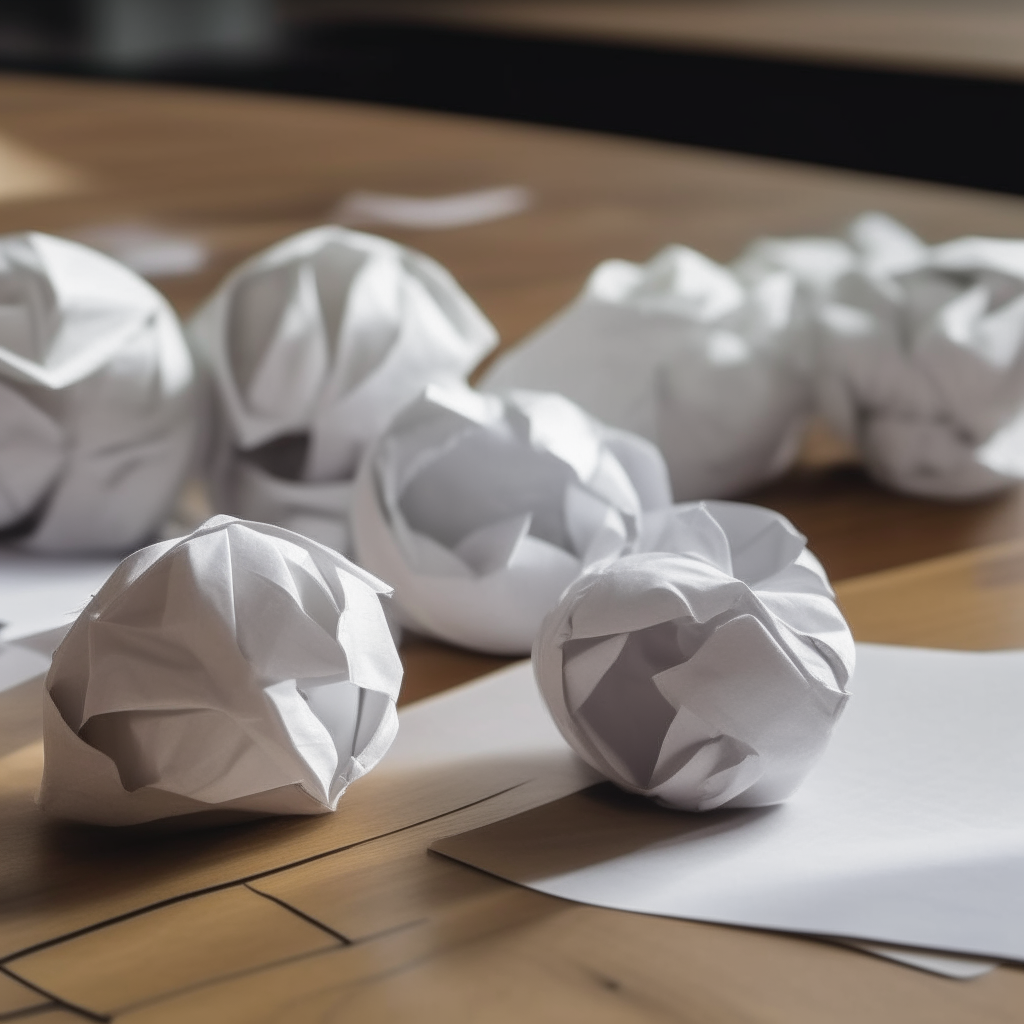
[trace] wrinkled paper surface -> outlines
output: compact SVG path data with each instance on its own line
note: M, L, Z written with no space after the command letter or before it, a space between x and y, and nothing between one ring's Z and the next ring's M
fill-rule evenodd
M311 815L333 810L348 784L375 766L391 744L397 729L396 701L403 671L379 601L389 588L335 552L281 528L219 516L187 537L150 546L126 558L72 627L53 659L44 697L44 773L39 803L51 815L92 823L122 825L208 811Z
M897 490L929 498L968 499L996 492L1024 478L1024 240L968 237L929 247L902 225L877 213L857 218L843 239L766 239L754 244L738 265L748 278L788 269L800 280L804 295L814 308L817 405L833 427L861 451L869 471L880 481Z
M622 787L683 810L704 811L724 806L760 806L781 802L796 789L823 751L847 700L847 684L854 665L853 640L820 563L806 550L805 539L781 515L755 506L726 501L678 506L648 515L641 551L599 567L576 580L544 623L534 649L534 666L540 689L564 737L588 763Z
M497 361L481 382L484 389L532 388L561 392L605 423L640 434L658 445L667 461L676 500L734 496L785 471L797 455L809 394L805 353L790 338L796 293L791 272L763 273L750 285L728 269L687 248L671 245L643 266L618 259L603 262L593 272L582 294L565 310Z
M405 410L370 452L356 482L353 516L358 561L394 585L403 624L422 633L478 650L511 655L528 653L544 613L554 606L563 590L588 564L637 549L643 511L669 505L669 488L664 463L654 446L641 437L603 427L561 395L522 391L503 396L483 394L460 385L435 386Z
M328 225L284 240L235 269L189 323L190 338L211 365L221 408L213 481L218 505L229 513L286 526L345 552L349 547L348 515L351 482L365 447L429 381L464 377L496 343L497 332L445 269L428 257L378 237Z
M80 244L36 233L0 237L0 530L10 530L23 548L48 552L126 551L154 536L170 508L196 453L200 416L194 366L173 311L157 291L127 268Z

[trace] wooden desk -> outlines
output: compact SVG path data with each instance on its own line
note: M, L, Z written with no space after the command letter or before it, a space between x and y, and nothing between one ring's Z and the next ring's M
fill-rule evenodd
M443 793L425 783L384 805L373 799L373 773L347 794L339 814L311 822L280 819L174 839L44 826L30 801L40 768L39 748L27 747L0 761L0 1018L31 1012L30 1020L223 1021L546 1019L753 1021L1010 1021L1024 1003L1024 975L1007 967L973 983L952 983L818 942L574 907L506 885L425 853L428 843L546 798L542 789L525 787L480 800L491 780L458 778ZM527 184L537 196L534 208L520 217L456 231L393 233L448 264L511 343L570 299L595 261L613 255L641 259L669 241L683 241L727 259L756 233L828 230L864 208L885 208L935 240L965 231L1024 235L1024 200L624 140L333 103L6 77L0 85L0 231L36 228L65 233L95 223L140 219L195 234L211 246L212 262L200 275L161 282L178 308L187 313L236 260L288 233L321 221L342 193L355 187L426 194L504 183ZM841 600L860 639L970 647L1024 645L1024 493L976 505L950 506L901 499L875 488L854 468L808 463L758 497L791 515L838 579ZM419 642L406 647L406 700L452 685L501 662Z

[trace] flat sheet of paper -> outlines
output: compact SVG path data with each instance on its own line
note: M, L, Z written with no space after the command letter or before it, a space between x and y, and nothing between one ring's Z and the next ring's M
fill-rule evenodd
M893 961L928 972L959 980L969 980L991 972L999 965L998 961L978 957L960 956L886 944L871 943L854 940L836 940L839 944L848 946L879 957Z
M208 262L210 254L206 245L199 239L183 233L170 231L142 222L115 222L91 225L75 232L76 239L113 257L144 277L153 278L185 276L199 272Z
M51 655L62 635L62 631L73 621L118 564L117 558L62 558L3 551L0 555L0 693L48 670ZM0 710L5 706L0 697Z
M3 550L0 554L0 642L7 642L71 623L118 565L119 558L70 558L42 556Z
M777 807L694 815L668 811L605 784L492 826L442 841L435 848L451 857L551 895L610 908L775 930L825 935L1001 959L1024 960L1024 686L1024 651L971 653L860 645L850 704L821 763L791 801Z

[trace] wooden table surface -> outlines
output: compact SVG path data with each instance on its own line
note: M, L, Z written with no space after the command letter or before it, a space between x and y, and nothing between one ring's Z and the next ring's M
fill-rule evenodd
M973 982L948 981L820 942L579 907L530 893L425 852L435 840L556 797L541 779L502 793L499 777L425 780L397 790L375 772L351 788L338 814L312 820L282 819L182 836L81 829L45 824L32 803L42 752L33 744L0 760L0 1019L165 1021L478 1020L909 1021L1018 1021L1024 1001L1024 972L1007 966ZM500 184L522 184L534 191L535 206L517 217L459 230L388 232L444 261L512 343L571 299L596 261L612 255L642 260L667 242L686 242L724 260L757 234L831 230L864 208L886 209L935 241L962 232L1024 235L1024 200L626 140L329 102L11 77L0 79L0 230L40 229L67 234L95 225L135 221L194 235L211 248L210 264L196 275L157 281L182 313L190 310L237 260L289 233L323 221L343 194L355 188L429 195ZM857 637L866 640L976 649L1024 645L1024 490L977 504L947 505L900 498L873 486L854 464L829 462L811 444L800 468L754 498L788 513L829 568ZM435 692L504 663L421 641L405 645L405 702Z
M705 50L735 54L1019 80L1024 77L1024 6L1014 0L447 0L445 0L295 0L293 9L321 18L410 21L450 27L671 48Z

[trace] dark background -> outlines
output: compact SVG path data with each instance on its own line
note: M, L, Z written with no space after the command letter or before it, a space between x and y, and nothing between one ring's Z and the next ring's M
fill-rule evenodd
M1024 194L1024 144L1020 127L1024 85L1011 81L749 57L734 54L458 30L409 20L349 16L325 3L311 11L286 0L8 0L0 5L0 68L187 83L347 98L604 131Z

